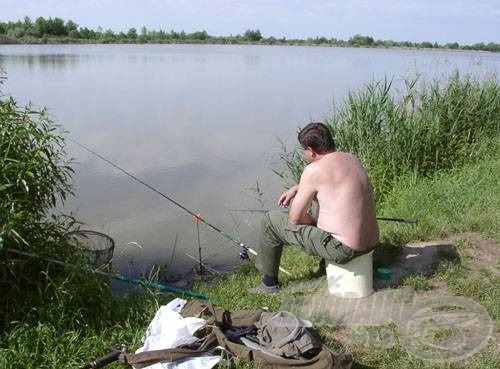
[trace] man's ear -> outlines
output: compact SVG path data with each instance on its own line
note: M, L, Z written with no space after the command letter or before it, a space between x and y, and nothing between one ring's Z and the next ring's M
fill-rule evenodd
M318 155L311 147L307 147L307 149L310 153L311 157L314 158Z

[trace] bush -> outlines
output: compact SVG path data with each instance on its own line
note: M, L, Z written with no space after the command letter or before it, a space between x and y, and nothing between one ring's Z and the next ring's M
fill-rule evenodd
M30 105L20 108L13 97L0 97L0 241L0 247L5 244L16 246L36 247L41 240L39 231L45 236L43 229L52 228L56 219L55 215L48 221L49 210L56 206L58 200L65 200L72 192L70 182L72 171L64 149L64 140L63 133L50 119L46 110L38 110Z
M72 192L70 181L72 172L64 147L64 132L52 122L46 110L38 110L32 106L19 107L15 99L4 95L0 95L0 291L0 315L4 320L1 324L22 315L26 301L32 298L31 294L40 295L44 290L43 273L48 273L47 263L37 259L22 257L7 250L20 249L26 252L47 255L64 260L68 257L75 257L64 241L63 234L75 226L72 218L50 213L59 200L64 201Z

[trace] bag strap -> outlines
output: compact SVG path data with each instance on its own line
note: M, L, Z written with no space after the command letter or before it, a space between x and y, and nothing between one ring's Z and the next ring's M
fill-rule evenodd
M261 309L251 310L243 310L229 311L215 305L210 301L198 299L195 299L188 301L181 311L181 315L185 317L199 317L205 319L208 325L216 325L226 327L232 326L233 327L246 327L251 325L258 321L261 315L265 311Z
M222 322L224 319L225 310L219 307L214 306L212 302L210 301L198 299L195 299L188 301L181 311L181 315L185 317L196 317L205 319L209 325L214 324L217 322Z
M183 345L176 348L169 349L155 350L148 351L135 354L131 354L121 353L118 358L119 361L133 366L138 369L144 368L157 363L172 362L183 359L202 356L204 354L213 350L217 345L217 337L212 333L191 345Z

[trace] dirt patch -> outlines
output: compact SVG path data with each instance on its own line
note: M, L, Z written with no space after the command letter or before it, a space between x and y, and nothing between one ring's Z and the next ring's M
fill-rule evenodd
M382 281L374 276L374 287L376 291L373 295L355 302L351 300L335 299L334 304L336 312L344 312L337 315L340 321L347 320L347 324L332 331L330 335L346 348L351 348L353 344L359 349L359 345L363 340L356 332L361 327L352 326L352 322L358 322L360 317L370 317L369 322L374 325L382 325L397 321L390 313L401 308L401 300L393 297L394 292L398 291L402 281L409 276L423 276L427 284L427 290L418 290L411 299L403 298L404 302L411 305L438 297L451 296L455 295L447 286L445 281L438 277L433 277L439 264L445 260L461 263L460 256L457 250L457 244L463 256L472 262L472 270L484 269L489 272L497 274L500 272L500 244L494 240L486 238L476 233L467 233L454 236L444 240L425 242L417 242L406 245L396 257L393 262L387 265L391 272L391 279ZM500 334L498 329L493 328L492 336L489 341L489 351L499 352ZM347 309L339 309L345 305ZM403 317L399 322L405 322ZM465 242L465 247L460 246ZM364 322L366 326L371 325Z
M476 267L483 268L488 271L496 274L500 274L500 244L494 240L486 238L479 234L475 233L464 233L466 234L457 235L444 240L408 243L396 257L394 261L387 266L391 271L391 278L387 280L374 279L374 288L377 290L399 286L401 282L405 277L412 276L419 276L428 277L433 275L441 262L446 260L460 263L460 256L457 250L456 245L466 240L468 245L463 248L464 254L473 261ZM431 289L439 290L446 289L446 285L432 280Z
M494 240L486 238L479 234L475 233L466 233L461 238L468 239L469 243L465 250L466 254L475 262L488 271L493 273L500 274L500 244ZM459 238L457 237L451 239L456 240Z
M428 277L434 274L439 264L445 260L453 260L458 261L460 257L453 243L448 240L443 241L438 241L410 243L403 247L401 251L396 257L394 261L385 267L390 268L391 274L389 280L374 279L374 289L381 290L399 286L405 277L412 276L419 276ZM435 288L444 288L443 284L437 284Z

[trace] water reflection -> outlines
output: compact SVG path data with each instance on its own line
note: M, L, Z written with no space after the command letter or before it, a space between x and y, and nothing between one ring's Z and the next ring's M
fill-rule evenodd
M0 54L0 65L5 64L13 63L21 65L27 65L31 71L31 69L36 66L41 66L45 69L59 69L75 65L81 61L80 57L76 55L54 54L34 54L4 55Z

